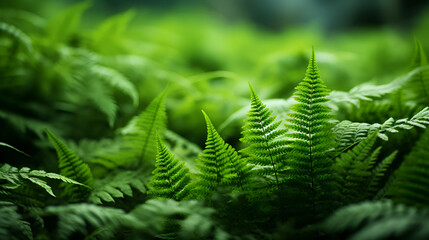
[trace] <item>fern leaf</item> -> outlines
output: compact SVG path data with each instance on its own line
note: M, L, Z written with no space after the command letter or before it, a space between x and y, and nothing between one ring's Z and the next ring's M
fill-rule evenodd
M329 238L336 238L356 240L363 239L369 240L382 239L427 239L429 236L429 215L428 211L419 211L415 208L409 207L402 205L395 205L390 201L369 201L351 205L349 205L338 210L323 223L320 227L328 234Z
M58 157L58 161L60 174L83 184L87 186L91 187L93 179L89 166L77 157L76 154L63 143L54 135L50 131L46 129L46 132L48 136L56 150ZM90 193L91 189L87 187L72 185L68 185L62 184L63 191L63 195L71 202L81 201L85 201Z
M429 72L426 68L426 70L419 73L415 75L408 85L410 89L412 89L415 96L415 100L420 103L427 105L429 102ZM425 53L419 40L415 37L415 50L413 59L410 68L414 69L424 67L428 65L427 59Z
M123 137L120 145L120 149L114 152L109 152L101 154L93 161L108 168L114 168L118 166L130 165L135 163L140 166L153 166L155 161L156 153L156 132L162 135L166 129L166 125L167 117L165 107L165 101L167 93L167 89L151 102L144 112L132 119L122 131Z
M57 228L56 231L51 233L55 239L65 239L63 240L79 237L83 239L86 236L96 237L100 239L116 239L115 235L120 227L138 228L142 225L138 220L121 209L100 206L84 203L79 204L71 204L60 206L51 206L46 208L41 214L43 216L58 216Z
M373 124L351 122L346 120L341 122L337 123L333 129L336 136L335 141L339 143L336 149L337 153L343 151L350 146L352 146L374 132L378 131L378 137L383 140L387 141L388 137L385 133L395 133L401 130L409 130L415 127L424 128L429 124L429 107L426 107L416 114L409 119L405 118L397 120L390 118L381 124L377 123Z
M383 177L385 177L386 172L393 162L398 152L399 151L395 151L389 155L379 162L379 163L372 171L372 175L369 186L369 191L373 193L377 193L380 189L380 183Z
M200 194L203 198L207 197L215 191L219 186L237 186L242 189L243 189L247 179L246 166L240 164L240 160L236 151L228 144L224 141L214 127L206 113L202 110L207 126L207 138L204 151L198 158L200 173L198 175L200 179L198 183Z
M66 185L72 185L85 187L83 184L61 175L54 173L48 173L42 170L32 170L28 167L24 167L20 169L14 167L7 164L4 164L0 169L0 179L3 183L0 187L0 195L7 199L19 202L22 200L29 205L34 205L39 206L43 205L43 199L45 196L40 192L40 188L53 197L56 197L51 187L44 179L54 179L59 180ZM36 184L39 188L33 188Z
M286 136L293 140L289 145L293 150L288 156L287 164L290 168L287 170L288 180L292 186L296 187L304 195L303 198L309 201L301 204L307 204L315 223L323 211L326 212L332 208L333 200L333 187L335 180L332 168L331 152L335 144L330 121L332 118L331 108L327 106L329 91L320 77L320 74L316 62L313 49L305 77L298 85L294 94L294 98L298 103L292 106L292 112L286 120L289 123L285 126L290 130Z
M369 178L372 176L371 170L375 162L380 151L381 147L374 150L372 150L374 144L377 138L377 133L374 133L366 138L352 149L342 154L336 160L334 167L340 178L341 194L344 203L357 202L368 197L367 189L370 184Z
M30 157L29 155L22 151L6 143L2 142L0 142L0 146L3 146L14 150L28 157Z
M274 112L265 106L259 98L250 83L249 84L251 95L251 108L248 113L248 117L245 121L243 128L241 142L249 144L245 149L239 150L249 156L248 161L256 166L253 171L258 175L267 178L267 186L271 189L275 188L279 189L282 183L280 173L284 165L285 155L287 151L286 142L282 137L287 131L284 129L280 129L281 121L275 121L276 116L271 114Z
M145 181L141 172L137 171L124 171L112 172L106 177L102 179L98 179L94 180L93 189L88 199L89 202L97 204L101 204L104 202L115 202L115 198L123 198L126 196L133 197L133 189L135 189L142 193L146 193L146 186Z
M6 34L10 37L24 46L24 47L28 53L32 54L34 50L33 43L30 37L21 30L18 28L14 26L4 22L0 22L0 32Z
M395 173L395 178L387 194L391 196L395 202L403 203L409 205L413 205L421 207L429 207L429 204L427 199L429 195L429 190L427 186L429 186L429 152L428 148L429 140L429 131L426 130L414 147L409 155L405 159L399 168Z
M153 172L153 176L149 184L152 186L148 193L156 196L162 198L170 198L179 201L185 199L189 194L189 181L190 183L189 169L184 166L184 163L179 161L179 159L175 159L175 157L166 147L162 142L159 136L157 136L157 152L156 167Z
M33 236L31 228L29 222L22 220L21 215L17 211L19 208L12 203L8 202L0 202L0 239L21 240L23 239L28 240L26 239L32 240Z

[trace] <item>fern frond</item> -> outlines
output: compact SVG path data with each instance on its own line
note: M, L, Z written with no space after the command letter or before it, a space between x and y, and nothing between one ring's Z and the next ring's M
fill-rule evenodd
M2 142L0 142L0 146L3 146L14 150L28 157L30 157L29 155L22 151L6 143Z
M291 139L289 146L293 149L289 155L287 163L289 168L286 172L289 184L300 190L296 191L302 193L306 203L302 202L300 204L309 204L306 208L310 210L314 222L325 212L329 211L332 207L333 202L333 187L335 180L332 167L332 149L335 147L334 136L331 130L332 125L329 121L333 118L330 107L325 104L328 102L329 91L320 77L320 73L317 66L313 49L305 77L298 85L294 94L294 98L298 103L293 105L286 126L289 130L289 133L285 135Z
M336 136L334 140L340 144L336 148L336 152L340 152L346 149L347 147L352 146L374 132L378 131L378 137L386 141L389 139L386 133L397 133L400 129L409 130L415 127L424 128L429 124L429 107L426 107L409 119L405 118L397 120L390 118L381 124L377 123L375 124L361 123L351 122L346 120L341 122L337 123L333 129Z
M239 151L249 156L248 161L256 166L252 172L253 172L260 176L267 178L267 186L271 189L275 188L279 189L282 183L280 173L284 165L285 157L287 150L287 142L282 138L286 131L287 130L279 128L282 121L275 121L276 116L271 114L274 112L268 108L259 98L250 83L249 84L251 95L251 108L248 113L248 117L245 122L242 133L243 137L239 141L250 145L249 146Z
M207 197L215 191L219 186L234 186L241 189L244 189L246 184L249 173L249 169L245 161L239 158L237 152L228 144L224 141L214 127L206 113L202 110L207 126L207 138L204 151L199 157L198 160L200 164L198 166L200 170L198 186L202 197Z
M101 179L95 179L93 185L93 190L90 195L88 199L89 202L97 204L101 204L104 202L115 202L115 198L124 198L124 196L133 197L133 188L144 194L147 192L145 176L141 172L137 171L123 171L111 172L105 178Z
M26 239L33 240L33 234L29 222L22 220L21 215L17 212L18 208L17 206L10 202L6 202L0 201L0 239L21 240L23 239L28 240Z
M372 150L374 144L377 138L377 133L373 133L362 141L352 149L342 154L336 160L334 167L340 178L340 182L339 185L342 186L341 191L342 201L345 203L357 202L368 197L368 187L370 183L369 179L372 175L371 171L380 151L381 147Z
M190 189L189 184L190 181L189 170L179 159L175 159L175 157L166 147L162 142L159 136L157 136L157 149L156 167L153 172L153 176L149 183L151 187L147 194L151 194L161 198L170 198L179 201L184 199L188 197Z
M70 185L85 187L84 185L74 180L56 173L48 173L42 170L32 170L26 166L21 169L5 164L0 169L0 178L1 182L0 189L0 195L7 199L13 200L19 202L23 200L30 205L36 205L38 206L43 205L43 199L44 195L40 193L40 188L44 189L44 191L53 197L56 196L52 189L44 179L53 179L60 180L65 186ZM39 188L33 188L36 184ZM24 198L26 199L19 199Z
M85 201L89 195L91 191L90 187L92 187L93 178L89 166L77 157L76 154L63 143L54 135L46 128L46 132L54 147L57 153L58 157L58 165L61 176L62 175L88 186L88 187L72 185L68 185L62 184L63 191L62 193L66 198L69 202Z
M14 26L4 22L0 22L0 33L2 33L6 34L15 41L20 43L26 50L29 54L32 54L34 50L33 43L30 37L21 30L18 28Z
M412 205L420 207L429 207L428 197L429 195L429 173L429 152L428 148L429 140L429 131L426 130L414 147L409 155L404 160L399 168L395 173L395 178L387 194L391 196L395 202L403 203L408 205Z
M122 166L135 163L140 166L146 165L149 166L153 166L155 161L156 153L156 132L162 135L166 129L166 123L167 119L165 107L165 101L167 93L167 89L151 102L144 112L132 119L122 131L124 135L122 138L122 142L118 151L114 152L107 152L100 155L93 161L108 168L114 168L118 166Z
M408 85L414 94L414 98L418 103L422 103L426 105L429 103L429 72L427 69L424 71L422 71L414 76ZM428 66L426 55L419 40L415 37L415 47L414 56L410 68L412 69L424 67Z
M323 223L320 226L331 238L335 236L345 239L355 240L364 239L427 239L429 236L429 211L419 211L415 208L409 207L402 205L395 205L390 201L368 201L352 205L349 205L338 210Z
M378 192L381 189L380 184L383 177L385 177L386 172L393 162L398 152L399 151L394 151L389 155L379 162L379 163L372 171L372 176L370 180L369 187L369 192L376 193L378 194Z
M124 210L120 209L99 206L85 203L79 204L71 204L60 206L51 206L44 209L40 216L58 216L57 229L51 233L53 238L60 239L70 239L78 237L82 238L88 236L96 237L100 239L116 239L116 235L120 227L137 228L142 225L137 219L132 216L127 214Z

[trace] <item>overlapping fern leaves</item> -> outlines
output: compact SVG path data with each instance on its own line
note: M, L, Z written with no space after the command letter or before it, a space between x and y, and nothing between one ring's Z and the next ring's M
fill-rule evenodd
M149 184L152 186L148 193L160 198L173 199L177 201L183 200L190 194L190 188L189 181L190 183L189 169L172 154L162 142L159 136L157 136L157 150L156 167L153 172L153 176Z

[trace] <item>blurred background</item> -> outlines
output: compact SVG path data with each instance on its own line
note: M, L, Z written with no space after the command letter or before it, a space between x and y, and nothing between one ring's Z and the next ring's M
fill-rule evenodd
M169 129L200 146L205 142L205 125L200 110L204 109L229 143L237 143L240 136L241 118L244 110L249 104L248 81L252 84L263 100L281 100L279 108L287 111L283 101L289 98L298 82L303 78L313 45L322 77L329 88L338 91L348 91L355 86L365 82L380 84L386 83L410 71L414 48L414 38L419 39L424 49L429 49L429 1L425 0L231 0L129 0L125 1L109 0L77 1L67 0L2 0L0 4L0 125L0 141L22 147L35 155L48 144L43 132L47 127L70 142L84 157L89 155L78 145L101 139L112 139L168 85L169 91L167 106ZM338 119L363 120L357 114L337 111ZM383 122L385 115L371 121Z

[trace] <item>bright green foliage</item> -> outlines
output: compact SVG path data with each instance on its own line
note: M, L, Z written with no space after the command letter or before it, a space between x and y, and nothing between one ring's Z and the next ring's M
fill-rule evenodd
M54 173L48 173L42 170L32 170L26 166L21 169L5 164L0 169L0 180L2 184L0 186L0 196L3 198L20 202L20 201L32 205L43 205L43 198L47 196L40 193L40 188L43 188L47 193L53 197L56 197L51 187L45 179L53 179L60 180L65 186L69 185L73 185L76 187L84 187L81 183L67 177ZM39 186L34 189L34 185Z
M6 34L11 38L13 39L15 43L13 44L20 44L25 48L28 53L33 53L33 43L30 37L18 28L14 26L4 22L0 22L0 33L5 34ZM16 54L16 51L13 51L10 53L11 55ZM12 46L15 47L16 49L16 46Z
M330 236L341 236L341 239L359 240L378 239L406 239L423 240L428 236L429 222L429 211L419 211L415 208L402 205L394 205L392 201L368 201L344 207L338 210L319 226ZM331 239L329 236L327 239Z
M336 160L334 168L340 178L341 194L343 203L357 202L368 197L368 191L367 193L370 178L372 175L371 170L381 149L381 146L372 151L373 147L377 138L377 133L373 133L350 150L342 154Z
M123 171L110 172L109 175L102 179L98 179L94 180L93 186L93 190L90 195L88 201L92 203L98 204L102 204L104 202L115 202L115 198L124 198L125 196L132 197L133 195L133 189L134 189L144 194L147 190L145 183L145 179L147 174L144 174L138 171L129 171L121 170Z
M122 132L124 134L122 143L119 150L113 153L109 152L100 155L96 161L99 164L112 169L118 166L131 166L129 165L138 166L153 166L155 162L156 152L156 134L157 132L162 135L166 128L167 117L165 107L165 102L167 90L165 90L157 97L156 97L142 113L131 120Z
M398 152L399 151L395 151L380 161L376 167L372 169L372 176L370 180L369 187L369 192L378 194L383 190L380 185L383 178L386 174L389 168L392 164Z
M328 212L332 208L335 203L335 199L333 186L335 181L335 177L332 167L333 162L332 157L332 151L334 147L334 136L331 130L332 124L329 122L332 118L331 110L327 105L329 92L321 78L316 62L313 49L305 77L296 88L294 98L298 103L292 106L292 111L289 115L287 127L291 131L286 135L293 140L290 144L292 151L288 156L287 164L289 168L286 173L287 173L289 185L295 187L298 194L302 194L301 198L306 200L299 203L305 205L310 211L314 221L319 218L319 214Z
M280 175L285 159L285 155L287 151L286 142L282 137L286 132L286 130L279 128L281 121L275 121L276 116L272 114L272 110L266 107L259 98L250 83L249 84L251 95L251 108L248 113L248 117L245 121L242 133L243 137L239 140L250 145L241 151L242 152L249 156L248 161L257 166L252 170L255 174L266 178L266 186L270 189L280 189L283 180Z
M29 222L22 220L21 216L17 213L18 207L13 204L14 203L9 202L5 202L1 201L0 204L0 239L21 240L33 239L32 231Z
M429 141L429 132L427 129L411 152L402 163L400 167L395 173L396 178L388 191L387 195L391 195L394 201L410 205L413 205L421 207L429 207L428 199L429 193L429 161L428 157L429 151L428 147Z
M415 100L423 104L429 104L429 72L427 69L423 69L423 70L413 76L412 80L410 81L409 86L413 91ZM416 37L415 40L415 50L413 59L410 68L413 69L428 66L426 55L420 42Z
M88 165L78 158L76 154L63 143L54 135L50 131L46 129L46 132L54 147L57 153L58 157L58 166L60 174L83 184L88 187L65 184L60 185L63 189L62 195L70 202L76 202L85 201L89 195L91 191L90 187L92 186L93 179L91 171Z
M162 141L158 135L157 137L157 148L156 167L153 172L153 176L149 184L152 188L147 193L157 197L171 199L178 201L182 200L188 197L190 190L189 181L190 183L189 169L183 165L186 163L180 161L179 159L175 159L175 157L167 148Z

